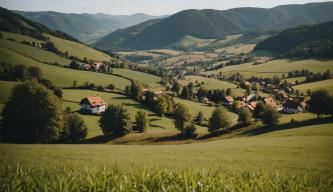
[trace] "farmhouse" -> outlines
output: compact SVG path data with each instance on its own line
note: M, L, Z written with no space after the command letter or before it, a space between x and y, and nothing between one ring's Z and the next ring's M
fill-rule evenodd
M277 103L276 102L273 98L272 96L267 96L269 97L265 97L263 100L264 104L269 105L273 107L277 107Z
M283 112L286 113L300 113L304 112L305 108L306 110L307 105L304 99L300 98L293 99L291 98L287 100L283 105Z
M81 108L80 111L84 113L97 114L99 114L105 112L106 108L106 103L102 98L97 95L98 96L89 96L85 98L82 99L80 103Z
M229 105L229 106L233 104L234 100L232 96L227 96L225 97L224 98L224 103L225 105Z

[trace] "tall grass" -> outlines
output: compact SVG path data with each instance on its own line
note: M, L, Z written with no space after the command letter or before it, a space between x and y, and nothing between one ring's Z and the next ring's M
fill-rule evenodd
M257 192L262 191L333 191L333 179L332 174L322 174L317 176L302 174L293 175L292 173L288 174L283 174L276 172L261 171L257 172L245 171L241 173L219 169L213 170L176 170L152 168L126 169L121 169L116 166L100 168L86 167L87 168L63 167L37 167L17 165L15 166L6 163L0 165L0 183L1 191L104 191L202 191L253 191Z

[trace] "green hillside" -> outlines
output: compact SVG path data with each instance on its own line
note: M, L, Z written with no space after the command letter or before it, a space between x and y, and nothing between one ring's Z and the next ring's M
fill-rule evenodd
M240 65L228 66L218 70L212 71L202 72L205 74L213 74L211 73L217 74L221 72L225 75L230 75L235 73L239 73L247 77L255 76L258 77L272 77L276 75L281 77L284 73L285 75L289 72L292 71L305 69L316 73L320 72L320 73L324 72L328 70L333 71L333 60L311 59L292 60L286 59L278 59L276 60L272 60L262 64L255 65L252 63L242 64Z
M115 84L117 88L124 90L126 86L130 84L129 80L112 75L105 74L86 71L82 71L74 70L67 68L60 67L41 63L12 51L0 47L0 62L8 62L14 64L23 64L29 66L35 66L40 68L45 78L51 80L54 84L62 87L67 86L71 86L74 80L77 80L78 85L82 84L87 81L91 83L95 83L97 85L101 85L106 86L111 83Z
M43 24L48 27L52 29L62 31L86 43L91 43L103 37L109 33L118 29L128 27L145 21L150 19L157 18L154 16L144 14L124 15L119 15L119 16L100 13L94 14L83 13L83 14L68 13L64 13L49 11L28 12L20 11L15 11L25 17L39 23Z
M256 46L255 51L261 51L259 50L269 51L279 55L288 56L298 56L305 57L303 56L331 57L333 52L333 22L329 22L316 25L307 25L295 28L288 29L280 33L261 42Z
M61 57L52 52L47 51L39 48L23 44L19 42L17 42L6 40L0 39L0 47L4 48L9 50L20 54L24 56L40 62L48 63L52 64L57 63L60 65L68 66L70 64L71 60ZM15 37L14 35L11 36Z
M332 147L333 134L332 129L333 123L326 123L318 125L307 125L293 129L282 130L264 134L194 144L176 145L55 145L18 145L4 144L0 145L1 157L1 170L6 171L6 175L1 175L0 183L8 189L35 188L51 189L59 191L64 190L80 190L94 186L95 189L122 191L134 189L180 191L185 191L190 187L202 191L265 191L269 190L276 191L315 191L319 189L326 191L332 191L332 164L333 160ZM22 183L18 186L14 183Z
M329 21L333 19L333 15L332 11L333 5L332 1L323 3L313 3L302 5L291 5L279 6L271 9L251 8L240 8L223 11L213 10L186 10L175 14L165 19L148 22L129 28L117 31L110 34L96 43L95 46L106 49L134 49L132 50L162 48L175 44L187 35L204 39L220 39L227 35L244 33L253 31L279 30L304 24L312 24Z
M36 38L41 40L45 40L43 33L49 34L55 36L73 41L79 41L74 38L62 32L52 30L45 26L39 23L34 22L20 15L8 10L1 7L0 8L0 30L3 31L16 33Z

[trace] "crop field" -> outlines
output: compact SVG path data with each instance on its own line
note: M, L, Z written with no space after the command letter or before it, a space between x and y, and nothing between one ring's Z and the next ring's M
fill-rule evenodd
M173 145L26 145L0 144L1 157L0 173L0 183L6 191L26 191L38 189L57 191L89 190L94 191L108 190L123 191L140 190L144 191L148 190L189 191L318 191L333 191L333 164L333 154L332 150L333 144L333 123L322 123L324 124L307 126L244 137L227 139L193 144Z
M55 85L62 86L71 86L74 80L76 80L78 85L79 85L87 81L94 84L99 85L106 86L112 83L118 88L124 90L127 85L131 85L129 80L112 75L110 75L99 73L84 71L73 70L71 69L44 64L36 61L14 52L0 47L0 62L8 62L14 64L23 64L29 66L34 66L39 67L42 71L44 77L52 81Z
M89 47L83 44L78 43L62 39L50 35L46 35L45 33L45 36L49 37L51 42L53 42L58 49L63 52L68 51L69 53L69 55L75 56L82 59L86 58L89 59L100 61L109 61L113 59L109 56L103 53Z
M71 60L61 57L55 54L55 53L40 49L39 48L23 44L7 40L4 40L0 39L0 46L7 49L25 56L37 61L41 62L50 63L57 63L60 65L64 65L66 66L70 64Z
M309 90L313 91L321 89L325 89L331 94L333 94L333 79L330 79L326 80L320 81L309 83L307 83L299 85L292 87L296 90L298 90L302 93L306 93L307 90Z
M304 81L305 79L306 81L306 77L296 77L294 78L289 78L283 79L283 81L287 81L287 82L292 84L296 84L296 80L297 81L300 83Z
M228 66L218 70L206 72L202 72L205 74L217 74L220 72L225 75L230 75L236 73L240 73L247 77L255 76L260 77L264 77L281 76L291 71L304 69L315 73L320 72L324 72L327 70L333 71L333 60L318 60L314 59L300 60L293 60L280 59L278 60L273 60L266 63L255 65L252 63L243 64L239 65Z

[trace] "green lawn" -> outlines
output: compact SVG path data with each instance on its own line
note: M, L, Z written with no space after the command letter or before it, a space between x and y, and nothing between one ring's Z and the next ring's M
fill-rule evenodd
M0 145L1 172L7 174L0 174L2 185L14 192L18 189L52 189L57 191L87 189L110 190L114 187L116 191L132 191L129 189L138 189L161 190L165 188L171 191L185 191L192 187L198 191L333 191L333 179L332 175L333 167L333 128L333 122L318 125L301 127L293 129L276 131L260 135L235 138L193 144L171 145L18 145L4 144Z
M131 85L129 80L112 75L110 75L99 73L84 71L74 70L66 68L54 66L46 64L41 63L19 54L9 50L0 47L0 62L8 62L14 64L23 64L29 66L35 66L41 68L43 73L44 77L50 80L55 84L59 86L71 86L75 79L79 85L87 81L91 83L95 83L97 85L101 85L106 86L112 83L118 88L124 90L127 85Z
M61 57L52 52L51 52L31 46L7 40L0 39L0 46L6 49L8 49L15 52L30 58L37 61L54 64L56 62L61 65L69 65L71 61L71 60Z
M239 65L228 66L223 68L219 70L204 72L204 74L210 74L214 73L217 74L220 72L225 75L228 75L236 73L240 73L247 77L255 76L258 77L266 77L281 76L291 71L304 69L315 73L320 72L324 72L327 70L333 71L333 60L321 60L317 59L297 60L278 59L278 60L269 61L265 63L257 65L250 63Z
M288 78L281 80L284 81L286 80L288 83L295 84L297 80L299 83L300 83L304 81L305 79L306 81L306 77L297 77L293 78Z
M63 52L68 51L69 53L69 55L78 57L82 59L85 58L100 61L109 61L113 59L113 58L101 52L87 46L83 44L77 43L72 41L61 39L60 38L45 34L45 36L49 37L51 42L53 42L58 49Z
M307 83L299 85L293 87L293 89L298 90L303 93L306 93L307 90L309 90L313 91L321 89L325 89L331 94L333 94L333 79L328 79L330 80L316 81L318 82Z

